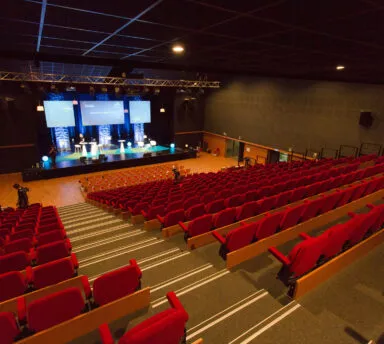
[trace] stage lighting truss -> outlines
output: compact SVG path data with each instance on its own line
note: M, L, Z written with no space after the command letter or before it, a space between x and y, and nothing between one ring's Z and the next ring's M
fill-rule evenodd
M52 74L31 72L31 73L8 72L0 71L0 80L8 81L48 83L55 84L60 83L83 84L108 85L119 86L132 86L155 87L165 87L188 88L220 88L220 81L196 80L178 80L156 79L131 79L116 77L86 76L63 75L59 74Z

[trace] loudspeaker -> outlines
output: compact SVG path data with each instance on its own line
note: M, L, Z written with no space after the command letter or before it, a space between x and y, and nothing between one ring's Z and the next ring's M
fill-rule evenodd
M374 118L373 117L371 112L369 111L361 111L360 113L360 117L359 124L364 127L366 128L370 128L372 126Z
M143 154L143 158L148 158L152 156L152 153L148 152L147 152Z

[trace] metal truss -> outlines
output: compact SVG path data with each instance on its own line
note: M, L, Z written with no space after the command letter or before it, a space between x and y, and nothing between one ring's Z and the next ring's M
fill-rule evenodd
M157 87L197 88L220 88L220 81L195 80L178 80L156 79L132 79L116 77L88 76L65 75L40 73L34 72L27 73L13 72L8 72L0 71L0 80L9 81L28 82L51 83L81 84L113 86L134 86Z

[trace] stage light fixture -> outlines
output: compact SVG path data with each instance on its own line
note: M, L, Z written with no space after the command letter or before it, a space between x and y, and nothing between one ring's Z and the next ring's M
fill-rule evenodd
M184 48L181 44L177 44L172 47L172 51L177 54L179 54L183 53L185 49Z
M147 139L147 135L145 135L144 134L143 139Z
M160 89L159 88L155 88L153 92L154 92L155 95L159 95L160 93Z
M94 95L95 93L95 88L93 86L89 86L89 91L90 95Z
M130 143L129 141L127 144L128 147L131 147L132 145L131 141Z
M151 139L150 144L152 147L157 145L157 142L153 140L152 141Z
M336 70L344 70L345 68L346 67L342 65L338 65L336 68Z
M185 144L185 148L188 148L190 146L187 144Z
M175 148L175 144L173 143L171 143L170 146L170 148Z
M107 93L108 92L108 88L104 86L102 88L101 86L101 90L103 93Z
M165 113L166 111L164 107L161 107L160 109L160 113Z
M36 109L37 109L38 112L43 112L44 111L44 107L45 106L41 105L40 101L39 103Z
M48 161L48 157L47 156L43 156L42 159L43 162L47 162Z
M72 105L78 105L78 102L75 98L72 103L74 104Z

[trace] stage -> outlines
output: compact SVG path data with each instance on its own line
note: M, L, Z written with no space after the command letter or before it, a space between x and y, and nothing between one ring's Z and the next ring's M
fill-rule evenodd
M103 150L104 159L99 159L99 155L93 156L88 152L84 158L85 162L81 162L82 153L63 152L58 154L56 160L56 167L54 168L50 160L42 163L42 168L30 168L23 171L22 175L23 181L27 181L56 178L75 175L110 170L168 162L196 157L196 151L185 151L181 149L161 146L145 148L126 148L122 151L113 147Z

